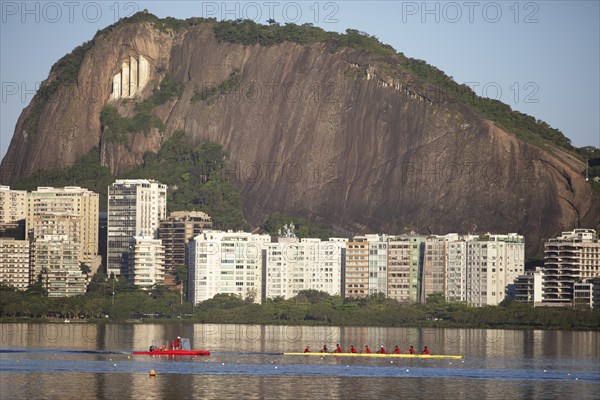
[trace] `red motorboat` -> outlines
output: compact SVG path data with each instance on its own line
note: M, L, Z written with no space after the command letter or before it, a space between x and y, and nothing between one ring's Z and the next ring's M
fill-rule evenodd
M148 355L171 356L206 356L210 355L210 351L206 350L192 350L191 347L190 342L188 338L179 338L179 348L172 348L165 345L159 346L154 345L150 346L149 351L134 351L133 354L136 355Z

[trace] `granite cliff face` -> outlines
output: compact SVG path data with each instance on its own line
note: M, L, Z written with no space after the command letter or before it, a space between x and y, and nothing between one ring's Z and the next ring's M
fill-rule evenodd
M38 170L70 165L94 146L100 146L102 160L115 174L142 161L145 151L157 151L163 141L178 130L184 130L191 146L207 140L222 144L229 155L228 169L223 173L241 189L246 219L254 225L276 210L328 221L351 231L400 232L411 228L421 233L472 232L518 232L526 235L530 254L539 253L542 239L572 227L599 227L600 199L580 175L585 165L573 155L554 147L540 148L524 142L483 119L448 94L396 66L393 60L377 57L364 50L348 48L334 49L326 42L303 45L287 42L270 46L232 44L218 41L209 23L183 30L159 30L149 23L123 24L96 38L84 56L75 82L58 86L45 103L38 97L23 111L0 171L3 183L8 184ZM134 102L149 98L167 73L185 85L182 95L153 109L166 128L130 134L127 142L108 141L99 116L106 104L116 107L122 116L134 116ZM148 83L127 99L114 95L116 76L123 73L123 62L141 57L148 62ZM234 77L236 83L222 93L208 91ZM44 86L58 79L52 71ZM37 125L30 122L36 112Z

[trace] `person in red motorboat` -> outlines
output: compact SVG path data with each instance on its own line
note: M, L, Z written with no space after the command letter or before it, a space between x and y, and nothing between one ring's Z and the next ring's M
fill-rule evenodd
M425 346L423 352L423 354L428 355L430 355L430 352L427 346Z
M350 353L357 353L357 350L356 349L352 344L350 348Z
M304 348L304 353L309 353L310 351L309 346L306 346L305 350Z
M396 345L394 350L394 354L399 354L401 353L400 350L399 346Z
M335 352L338 353L342 353L342 350L339 344L336 344L336 347Z
M413 346L411 345L409 349L409 354L415 354L415 351Z
M385 349L383 345L381 345L380 348L381 349L376 352L379 354L386 354L386 353Z
M365 353L367 354L371 354L371 351L368 345L365 345Z
M326 353L328 352L328 348L326 344L324 344L322 349L321 350L322 353Z
M173 345L173 349L175 350L179 350L181 346L181 337L179 336L174 340Z

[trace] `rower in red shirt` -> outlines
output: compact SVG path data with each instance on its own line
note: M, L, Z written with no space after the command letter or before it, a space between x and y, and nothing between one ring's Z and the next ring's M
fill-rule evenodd
M394 351L394 354L399 354L401 353L399 348L396 344Z
M428 355L430 354L429 350L427 346L426 345L423 351L423 354Z
M351 344L350 351L352 353L357 353L357 352L356 348L352 345Z
M338 353L342 353L342 350L339 344L336 344L336 347L335 352Z
M323 348L321 350L322 353L324 353L328 352L328 349L326 344L324 344Z
M381 346L379 351L377 351L377 353L382 354L386 354L386 352L384 347L383 345Z
M365 353L367 354L371 354L371 351L368 345L365 345Z
M409 353L411 354L415 354L415 351L413 346L411 345L409 349Z
M309 353L310 351L309 346L306 346L305 350L304 348L304 353Z

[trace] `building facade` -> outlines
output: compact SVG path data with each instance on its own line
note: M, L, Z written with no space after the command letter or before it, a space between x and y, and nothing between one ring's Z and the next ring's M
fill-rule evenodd
M543 272L541 268L537 268L533 271L525 271L524 275L519 275L514 282L514 300L523 303L538 304L543 301Z
M135 236L142 236L158 238L158 232L161 220L166 218L167 186L152 180L138 179L136 180L118 180L108 188L107 251L107 273L129 277L129 252L130 240Z
M543 286L544 296L543 303L568 304L574 302L574 284L585 279L600 276L600 242L595 231L591 229L576 229L544 242L544 275Z
M46 235L46 236L36 239L33 245L34 262L35 268L34 273L34 277L40 276L43 287L48 291L48 297L67 297L85 294L87 285L87 276L81 271L79 258L80 250L80 244L72 240L67 235Z
M389 245L388 286L387 297L401 302L410 303L417 303L421 297L420 289L422 278L422 269L424 254L424 247L425 237L417 235L402 235L390 238Z
M25 240L4 239L0 237L0 284L11 286L23 291L30 285L30 250L29 241Z
M466 242L466 303L475 306L497 305L507 297L507 287L520 275L524 273L524 240L522 235L514 234L506 235L482 235L476 240L470 240Z
M130 243L129 260L128 265L130 269L128 273L130 280L134 285L145 288L164 284L165 278L165 250L160 239L156 239L152 237L140 236L136 236L131 239Z
M178 211L170 213L168 218L161 221L159 226L158 235L165 249L165 268L167 272L171 272L179 265L186 265L186 247L188 242L205 230L212 229L212 220L206 213L193 211Z
M61 188L47 187L38 187L38 189L27 194L26 237L36 240L45 236L66 236L68 240L77 243L79 247L79 261L87 265L93 273L99 268L101 259L98 253L99 240L98 235L99 195L84 188L76 187L65 187Z
M0 185L0 224L13 223L21 220L25 220L27 211L27 192L22 190L11 190L9 186Z
M269 243L263 251L263 298L269 298L282 297L286 299L297 296L301 290L316 290L325 292L333 296L340 296L342 289L341 272L345 246L348 239L332 238L327 241L322 241L317 238L277 238L277 242Z
M197 303L213 298L217 294L232 294L260 303L262 298L262 287L263 251L271 241L271 237L267 235L261 235L244 232L228 232L207 230L194 238L189 244L188 261L188 300Z
M368 273L368 295L372 296L381 293L385 295L387 294L388 282L388 274L387 270L388 264L388 237L375 234L376 235L365 235L368 243L368 247L369 251L368 256L368 262L369 266Z
M365 236L355 236L352 240L347 242L346 249L345 266L344 297L353 298L360 298L368 296L369 292L369 244Z

